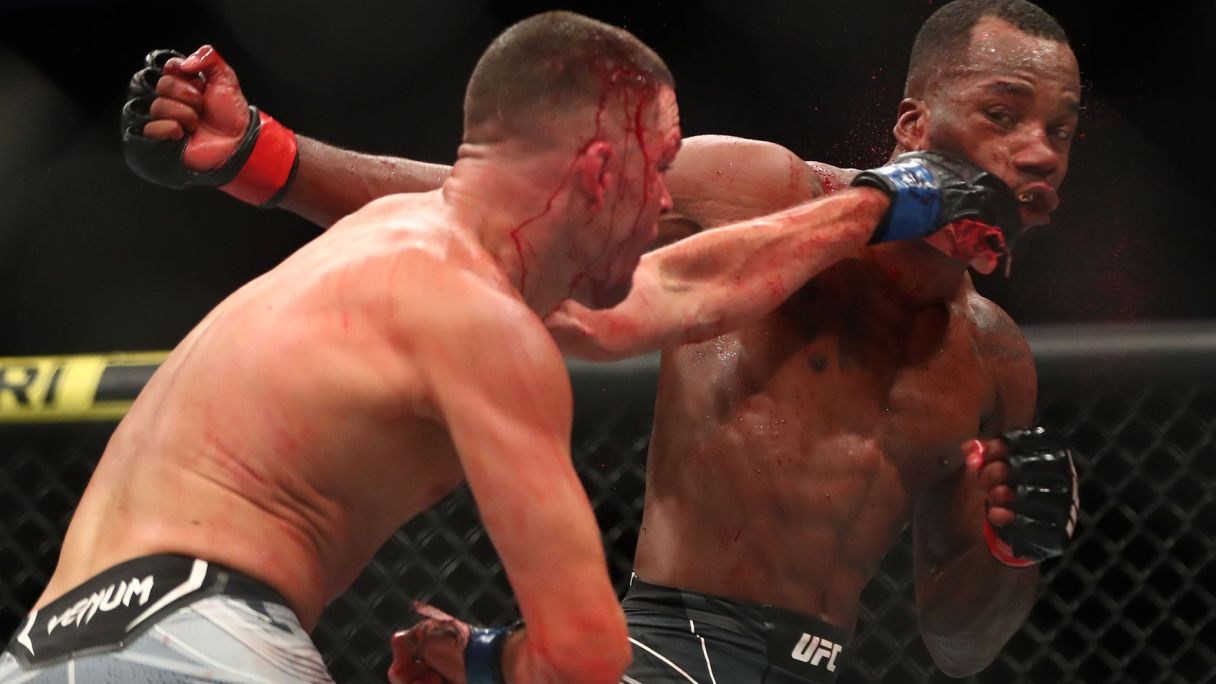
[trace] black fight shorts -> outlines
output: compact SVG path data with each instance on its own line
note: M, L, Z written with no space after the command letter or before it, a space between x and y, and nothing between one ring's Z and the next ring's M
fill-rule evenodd
M831 683L843 666L848 636L846 630L805 614L646 583L634 578L622 602L633 648L633 662L621 681L625 684L760 684Z

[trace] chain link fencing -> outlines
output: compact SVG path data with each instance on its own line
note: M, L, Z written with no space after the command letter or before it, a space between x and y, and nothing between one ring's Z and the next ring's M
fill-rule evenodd
M990 667L967 682L1204 682L1216 680L1216 448L1216 326L1145 329L1051 329L1030 332L1040 371L1040 423L1068 435L1080 458L1082 512L1077 536L1066 555L1046 564L1040 597L1029 619ZM410 621L410 601L420 598L461 617L483 623L505 623L518 616L509 585L464 487L398 530L350 589L329 606L313 636L338 683L382 681L390 661L388 635ZM0 500L6 507L0 530L0 638L8 639L47 581L73 508L114 426L110 422L64 425L0 424ZM573 439L575 460L603 531L611 575L622 594L628 579L641 515L646 453L653 410L654 358L606 367L575 366L576 413ZM863 593L863 606L848 668L837 679L842 682L955 682L936 670L919 637L913 598L910 536L907 531Z

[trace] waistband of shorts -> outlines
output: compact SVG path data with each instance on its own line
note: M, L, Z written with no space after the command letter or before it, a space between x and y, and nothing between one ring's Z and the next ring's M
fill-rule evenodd
M165 616L183 607L207 597L221 595L242 600L279 604L290 609L290 605L280 593L265 583L240 572L212 562L178 554L156 554L127 560L103 570L42 607L34 610L20 623L6 650L13 652L24 666L30 664L35 651L34 643L56 633L56 645L38 649L40 657L51 651L63 656L90 648L86 645L78 648L68 630L81 635L83 640L125 641L136 636Z
M849 630L807 614L772 606L737 600L689 590L656 585L644 581L634 575L623 600L624 607L647 610L704 623L743 635L764 638L775 629L786 631L798 631L820 635L840 644L849 643Z
M246 574L214 562L190 556L168 553L160 553L134 558L107 568L73 588L44 608L49 609L57 604L71 604L70 597L79 594L88 594L95 588L105 586L113 581L142 576L154 575L158 572L188 572L194 569L196 562L203 561L206 565L206 570L196 582L200 588L206 588L206 595L225 595L233 598L263 601L290 606L284 596L267 584Z

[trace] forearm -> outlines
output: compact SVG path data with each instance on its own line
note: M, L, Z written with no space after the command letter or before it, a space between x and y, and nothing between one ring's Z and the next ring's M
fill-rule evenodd
M890 203L882 192L867 188L857 188L762 217L706 231L644 256L629 297L617 307L604 311L569 308L562 312L570 317L557 331L549 327L565 352L595 360L626 358L655 349L707 340L765 316L820 272L866 245Z
M610 634L600 633L588 633L583 636L584 652L594 654L594 658L589 659L569 651L552 651L538 644L534 632L525 626L511 635L503 650L503 673L506 684L562 684L573 682L616 684L632 658L623 619L619 629Z
M929 578L920 588L917 599L921 634L935 662L948 675L959 677L977 673L993 661L1003 646L1025 621L1032 607L1040 576L1039 567L1013 568L1000 564L981 542L946 563L930 570Z
M371 155L342 149L302 136L297 136L299 153L298 167L292 184L279 206L325 228L374 199L394 193L426 192L439 188L449 175L451 167L399 158Z
M484 522L509 579L526 628L513 654L504 653L504 671L509 681L521 684L557 684L565 682L616 683L628 663L630 650L624 616L608 573L600 532L585 492L572 467L568 452L559 455L535 438L525 459L503 459L498 465L516 464L495 473L495 492L487 492L484 478L470 472L470 482Z
M522 562L508 563L504 561L526 625L521 636L508 643L503 662L505 679L509 684L561 684L565 682L578 682L615 684L630 660L630 649L624 616L608 576L598 529L588 507L587 512L568 510L564 518L571 529L562 530L560 525L547 526L554 533L532 544L532 557Z

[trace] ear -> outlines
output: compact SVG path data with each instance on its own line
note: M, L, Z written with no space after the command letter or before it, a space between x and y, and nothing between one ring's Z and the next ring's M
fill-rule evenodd
M905 98L899 105L897 122L894 127L893 132L899 146L903 151L916 151L928 149L928 128L930 113L929 108L923 100L912 98Z
M597 141L590 144L579 156L576 165L581 188L590 200L590 212L597 212L604 207L604 197L607 191L617 181L609 169L609 164L616 155L614 147L606 141Z

